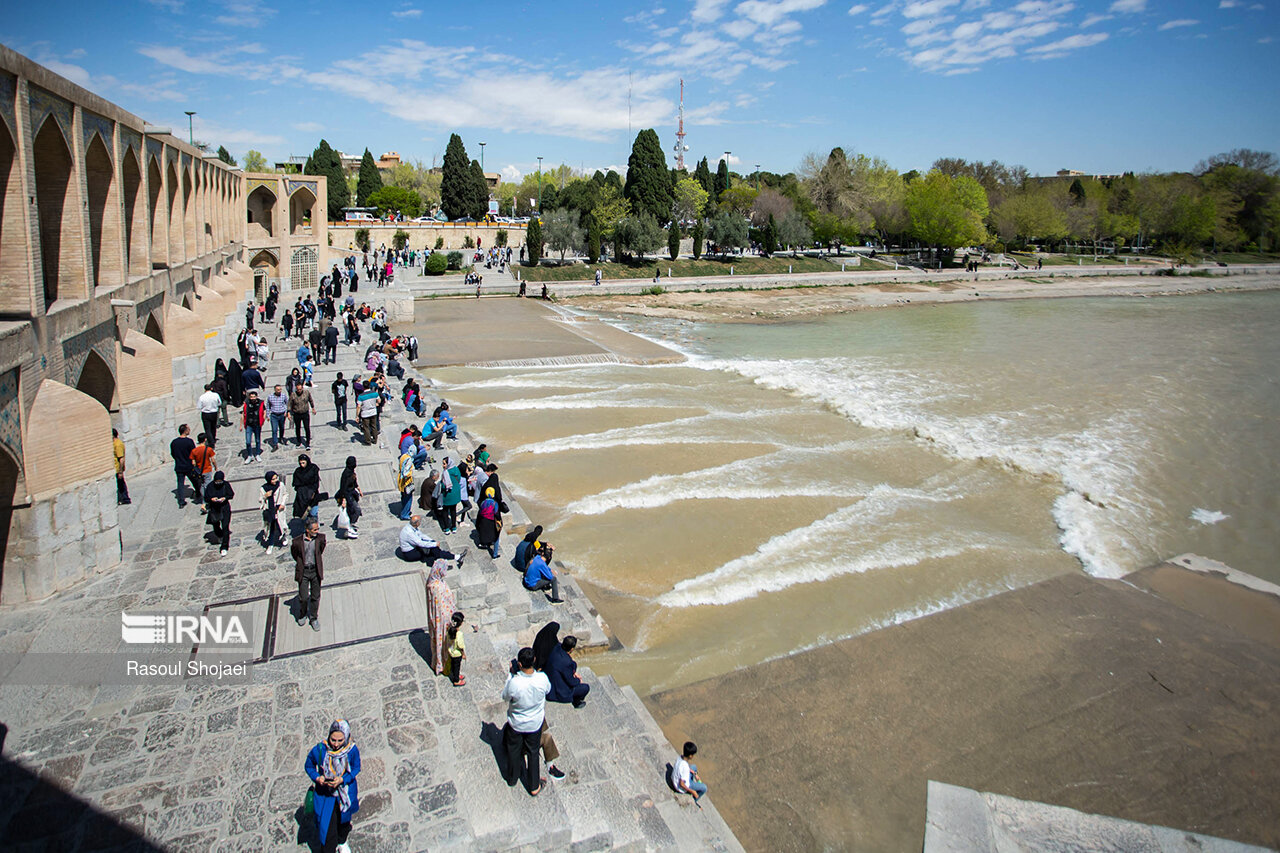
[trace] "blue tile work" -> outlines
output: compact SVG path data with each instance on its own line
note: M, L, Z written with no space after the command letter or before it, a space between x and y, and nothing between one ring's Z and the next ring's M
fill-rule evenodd
M49 116L53 116L58 123L69 151L73 150L72 140L73 108L70 103L35 86L29 86L30 126L34 135L38 134L44 122Z
M16 95L16 77L8 74L0 73L0 114L6 122L11 136L16 147L17 142Z
M311 191L314 196L318 191L318 181L313 181L295 180L285 179L286 195L291 196L299 189L305 188Z
M81 113L82 119L82 127L84 147L87 150L95 132L100 136L105 147L110 156L114 159L113 144L113 121L82 109Z
M140 160L143 151L142 138L141 134L125 125L120 125L120 142L122 150L131 147Z
M21 404L19 396L19 368L15 368L0 375L0 444L15 460L20 471L23 466L21 424L20 418Z
M64 383L74 388L78 381L86 359L90 351L96 352L111 369L114 375L115 360L114 347L116 331L114 318L98 324L68 339L63 342L64 366Z
M137 302L135 306L136 314L136 321L135 328L140 330L144 329L147 317L154 311L163 307L165 292L160 292L144 300Z
M146 141L146 150L148 157L155 157L157 162L162 169L165 162L163 143L154 138L148 137Z

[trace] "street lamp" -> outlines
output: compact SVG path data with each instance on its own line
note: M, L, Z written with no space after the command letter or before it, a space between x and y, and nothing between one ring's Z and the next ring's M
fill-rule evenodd
M197 113L194 111L185 111L185 113L189 119L189 144L193 145L193 121L192 117Z
M481 148L481 160L482 172L484 169L484 157L486 142L480 142L479 145Z
M759 190L759 176L760 164L755 164L755 174L756 184L755 188L758 193Z
M538 213L540 216L541 210L541 185L542 181L541 168L541 164L543 159L542 155L537 157L538 163Z

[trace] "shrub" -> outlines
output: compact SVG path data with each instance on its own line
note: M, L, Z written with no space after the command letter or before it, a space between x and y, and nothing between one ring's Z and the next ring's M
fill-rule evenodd
M508 231L505 229L497 229L495 236L495 245L498 247L506 247L508 243Z
M641 291L643 294L650 295L662 295L665 291L663 287L659 285L653 285Z
M464 248L471 249L475 247L475 243L473 237L469 235L464 238Z
M435 241L434 247L436 250L440 250L444 248L444 239L442 236L438 236Z
M424 268L425 273L429 275L442 275L448 266L448 262L443 254L438 253L434 253L427 258Z
M369 242L370 232L368 228L358 228L355 232L355 241L356 247L362 251L369 251Z
M700 259L702 255L704 235L705 237L703 221L699 219L694 222L691 235L693 241L692 250L693 256L695 260Z
M526 246L529 266L537 266L542 254L543 240L541 224L539 218L535 217L529 221L526 231Z
M396 250L403 250L407 244L409 239L409 235L406 231L398 229L393 236L393 244Z
M451 270L459 270L462 266L462 253L458 251L452 251L447 254L447 268Z

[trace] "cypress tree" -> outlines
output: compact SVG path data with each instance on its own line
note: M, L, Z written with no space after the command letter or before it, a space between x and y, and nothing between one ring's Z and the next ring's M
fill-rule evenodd
M761 251L767 257L773 256L777 248L778 236L777 225L775 221L774 215L770 212L768 220L761 232Z
M695 260L700 259L702 254L704 235L704 227L702 218L698 218L695 222L692 229L691 235L693 243L692 248L693 256Z
M599 225L596 219L593 215L588 214L586 218L587 226L587 263L594 264L599 261L601 253L601 244L602 240Z
M539 217L535 216L530 219L526 231L526 244L529 266L536 266L541 258L543 240Z
M475 220L482 220L488 211L489 189L479 162L472 159L469 171L470 180L469 187L469 199L468 214Z
M621 197L623 193L623 186L621 178L617 172L611 169L605 176L605 185L610 186L616 191L618 196Z
M309 159L305 170L305 174L322 175L327 178L327 208L330 221L340 221L343 217L343 208L350 203L350 193L339 154L329 146L326 140L322 139Z
M669 258L673 261L678 257L681 238L681 230L678 222L673 220L669 226L668 235L668 248Z
M712 201L718 203L721 195L730 185L730 177L728 165L726 159L721 159L713 183L713 192L711 198Z
M452 221L467 216L470 212L470 205L473 199L472 178L465 148L460 137L455 133L450 136L444 157L441 190L441 205L447 217Z
M646 129L637 134L628 163L628 173L623 197L630 201L636 215L647 213L660 223L670 221L673 196L671 178L658 136L653 129Z
M237 161L224 146L219 146L217 153L218 158L223 162L231 166L237 166Z
M708 195L712 195L714 191L714 185L707 158L703 157L696 167L694 175L695 179L699 182Z
M367 206L367 202L370 195L380 189L383 185L379 171L369 149L366 148L363 155L360 166L357 186L356 201L357 206L362 207Z

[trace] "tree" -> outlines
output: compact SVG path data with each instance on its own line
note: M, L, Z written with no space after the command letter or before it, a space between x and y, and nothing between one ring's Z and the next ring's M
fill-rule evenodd
M559 199L559 193L555 184L549 182L545 182L542 188L541 195L540 210L553 210L560 206Z
M657 221L666 222L671 213L673 194L670 174L656 131L646 128L636 135L628 162L627 178L623 196L629 200L637 214L647 213Z
M695 260L700 259L702 254L705 229L702 218L697 218L694 223L691 234L692 242L692 252Z
M679 221L673 220L670 224L668 231L668 238L667 242L669 258L674 261L679 256L680 245L682 236Z
M1037 240L1056 241L1067 235L1067 221L1065 215L1053 201L1048 189L1037 189L1018 193L1007 198L996 207L992 215L993 223L1001 239L1008 243L1016 240L1031 241Z
M766 223L761 232L761 251L764 256L769 257L773 255L777 248L778 238L778 229L774 216L770 214Z
M766 187L760 191L753 201L750 213L752 224L761 228L767 221L770 216L774 217L776 222L780 222L785 215L795 209L794 202L776 190Z
M707 204L709 195L696 178L683 178L675 185L672 212L673 220L680 222L687 222L700 217Z
M252 173L261 173L267 171L268 164L264 156L258 150L250 149L244 155L244 163L243 168L245 172Z
M569 182L557 195L557 203L559 207L577 211L580 219L584 223L599 200L604 179L603 173L597 172L600 176L600 180L590 179L576 179Z
M587 262L591 264L595 264L599 261L601 254L601 232L600 227L594 215L588 214L586 218L587 220L587 242L586 246Z
M397 212L402 214L407 218L415 218L421 215L421 200L416 192L396 187L386 186L378 189L367 198L365 206L374 207L378 209L379 216L385 218L388 214Z
M742 248L748 244L749 231L747 222L742 216L726 212L721 212L711 221L710 232L710 238L720 252L724 253L727 248Z
M442 177L439 172L433 173L420 159L410 162L403 161L384 173L379 170L379 179L382 185L395 186L417 192L423 203L424 211L428 211L440 205Z
M710 198L714 192L714 181L710 171L707 158L703 157L698 163L693 176Z
M560 258L563 263L566 252L571 249L577 250L583 245L584 231L580 226L579 213L575 210L558 209L543 216L543 229L545 233L545 241L551 250L560 252Z
M530 218L526 231L526 246L529 266L537 266L542 255L543 238L541 224L538 217Z
M745 183L740 183L722 192L719 198L719 210L726 211L744 218L750 214L758 193L749 185Z
M330 221L340 221L343 217L343 209L349 204L350 196L340 157L336 151L330 147L326 140L322 139L308 160L306 174L323 175L327 180L327 208Z
M778 238L782 245L789 247L793 250L793 256L797 247L808 244L813 238L813 234L803 215L798 211L793 210L785 214L778 224Z
M482 220L488 212L489 189L488 184L479 162L472 159L469 172L470 176L468 216L476 220Z
M730 187L730 174L727 161L723 157L719 162L713 183L712 196L712 200L718 203L722 194Z
M637 216L628 216L617 223L614 230L614 242L616 250L621 256L641 255L655 251L663 244L664 232L654 217L647 213L641 213Z
M607 182L600 192L600 199L592 213L592 217L596 222L599 228L602 242L613 244L614 240L614 234L617 224L631 213L631 207L630 202L620 196L616 189Z
M393 245L396 250L403 250L409 241L409 233L401 229L397 229L394 233L393 238Z
M914 181L906 189L906 205L911 223L911 233L925 244L935 248L950 248L981 243L986 239L985 219L989 211L986 193L974 178L963 176L954 178L935 170Z
M1085 189L1079 178L1075 178L1069 188L1069 193L1072 199L1072 204L1080 205L1084 203L1087 197Z
M223 162L233 167L237 165L237 163L235 159L225 147L220 145L218 148L217 153L218 158Z
M424 270L425 274L434 276L443 274L448 267L448 260L446 256L439 252L435 252L428 256L424 265Z
M617 195L621 197L624 193L624 188L622 180L619 174L611 168L605 176L605 186L609 187L616 191Z
M368 148L366 148L361 161L356 192L357 206L362 207L368 206L369 196L383 187L382 179L375 162Z
M441 202L445 215L451 220L461 219L469 215L474 193L469 159L461 139L455 132L450 137L444 157L442 169Z

